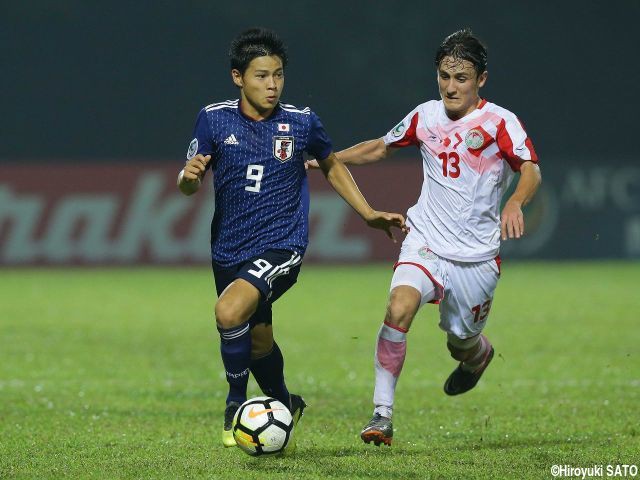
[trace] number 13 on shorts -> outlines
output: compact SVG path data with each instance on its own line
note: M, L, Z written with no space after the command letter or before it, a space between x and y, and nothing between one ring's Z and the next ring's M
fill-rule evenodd
M491 307L492 299L490 299L481 304L482 305L477 305L471 308L471 312L474 314L473 323L483 322L487 317L489 313Z

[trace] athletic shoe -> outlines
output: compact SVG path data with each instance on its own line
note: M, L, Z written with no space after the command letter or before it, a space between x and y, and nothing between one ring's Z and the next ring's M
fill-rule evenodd
M300 395L290 394L290 411L292 415L293 419L294 428L292 436L289 441L282 454L288 455L293 453L296 449L296 442L297 436L296 427L298 422L304 413L304 409L308 406Z
M475 387L484 372L490 363L494 355L494 348L492 347L484 363L477 370L470 372L462 369L462 361L458 366L451 374L446 381L444 385L444 392L448 395L452 396L464 393Z
M231 402L225 407L224 418L224 423L222 433L222 442L225 447L231 447L236 446L236 442L233 436L233 431L232 427L234 415L240 406L240 403L236 402Z
M378 446L382 443L389 446L391 445L393 434L392 420L388 418L376 413L369 422L363 429L360 436L363 441L368 444L372 442L377 446Z
M294 394L290 394L290 411L292 415L294 423L294 427L296 425L303 414L304 410L307 406L303 398L299 395Z

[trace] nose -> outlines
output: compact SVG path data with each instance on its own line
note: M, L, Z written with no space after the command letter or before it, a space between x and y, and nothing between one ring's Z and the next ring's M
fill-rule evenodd
M452 95L455 94L456 90L454 80L453 78L449 79L446 85L446 91L448 95Z
M277 86L275 80L273 76L270 76L268 77L267 88L271 90L276 90Z

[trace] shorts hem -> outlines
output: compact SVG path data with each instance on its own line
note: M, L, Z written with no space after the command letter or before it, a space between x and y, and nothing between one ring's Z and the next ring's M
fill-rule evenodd
M398 266L405 265L411 265L416 267L420 269L431 281L436 288L437 293L436 298L428 303L439 304L444 298L444 287L440 284L426 267L418 263L413 262L409 262L399 261L394 266L394 272Z

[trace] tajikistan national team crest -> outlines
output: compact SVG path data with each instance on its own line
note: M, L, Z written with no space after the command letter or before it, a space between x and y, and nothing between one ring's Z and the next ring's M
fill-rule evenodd
M468 131L465 137L465 143L469 149L480 149L484 145L485 139L483 133L478 129L472 129Z
M282 162L284 162L292 158L294 151L294 136L274 136L273 149L273 156Z

